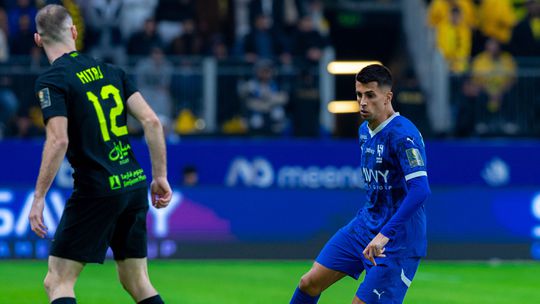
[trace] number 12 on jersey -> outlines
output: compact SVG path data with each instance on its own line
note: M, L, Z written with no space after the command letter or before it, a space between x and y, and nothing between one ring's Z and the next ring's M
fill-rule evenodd
M115 102L116 106L111 109L109 114L110 126L110 130L114 135L118 137L123 136L128 134L127 126L117 126L116 118L123 113L124 107L120 92L117 88L110 84L102 87L100 92L100 96L102 100L107 100L112 95ZM103 109L101 105L98 96L89 91L86 93L88 98L92 103L95 109L98 119L101 131L102 136L105 142L110 141L110 135L107 123Z

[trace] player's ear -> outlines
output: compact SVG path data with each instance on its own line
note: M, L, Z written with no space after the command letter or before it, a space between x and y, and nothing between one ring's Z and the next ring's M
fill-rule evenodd
M71 28L70 28L73 40L76 40L78 36L78 33L75 25L72 25Z
M34 33L34 41L37 46L41 48L43 46L42 43L41 37L38 33Z
M388 91L386 94L388 104L389 103L391 103L393 95L393 92L392 91Z

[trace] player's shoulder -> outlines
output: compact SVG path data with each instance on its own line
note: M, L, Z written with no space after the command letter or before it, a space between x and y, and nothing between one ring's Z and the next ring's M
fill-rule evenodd
M407 138L414 139L421 139L422 137L419 130L417 128L410 120L403 116L399 115L394 118L394 119L391 125L390 136L393 142L394 141L407 140Z
M66 82L66 75L68 70L66 65L62 62L55 62L50 66L45 69L38 77L36 80L36 89L37 89L43 86L53 86L63 88L67 85Z

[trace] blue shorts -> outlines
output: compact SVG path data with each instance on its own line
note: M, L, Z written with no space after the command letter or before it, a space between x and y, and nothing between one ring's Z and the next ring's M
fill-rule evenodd
M357 290L356 295L359 299L369 304L374 303L402 303L408 288L414 277L420 261L420 257L396 257L376 258L377 266L374 266L369 260L365 259L362 253L366 245L362 244L353 236L341 229L327 242L317 258L316 262L330 269L344 273L358 280L361 273L365 270L366 275L364 280Z

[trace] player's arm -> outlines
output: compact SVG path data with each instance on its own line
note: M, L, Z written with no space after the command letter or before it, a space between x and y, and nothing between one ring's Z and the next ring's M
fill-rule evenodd
M399 230L403 229L404 224L412 217L423 204L431 192L429 186L425 161L424 145L421 137L406 136L398 140L395 149L396 156L399 160L399 164L405 175L408 191L406 196L398 209L377 235L364 250L364 256L375 264L374 257L384 257L384 249L386 244L396 235Z
M405 198L396 212L382 229L380 233L389 238L391 238L396 235L397 231L401 229L403 226L423 204L431 193L428 181L427 176L418 176L407 181L408 192Z
M430 194L431 193L428 181L426 176L418 176L407 181L408 188L408 192L405 198L396 212L376 236L368 245L363 252L364 256L376 266L375 257L385 257L384 253L386 244L390 241L403 226L423 204Z
M163 128L157 116L147 103L139 92L135 92L127 99L127 105L129 113L142 124L146 141L148 145L150 154L152 169L152 174L153 180L151 184L151 190L152 204L157 208L167 207L172 197L172 192L167 179L166 148L165 144Z
M67 130L68 122L66 117L62 116L56 116L48 119L46 126L46 139L43 151L41 164L34 194L34 198L30 212L29 217L31 228L37 235L43 238L46 234L47 228L44 224L43 220L44 198L50 187L66 153L68 146L68 137Z

